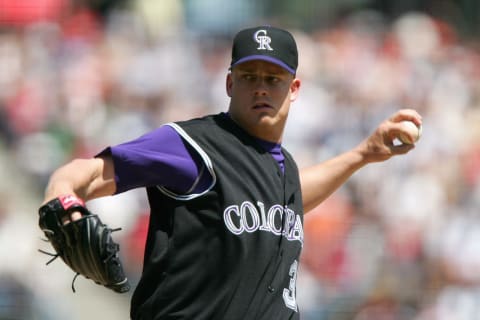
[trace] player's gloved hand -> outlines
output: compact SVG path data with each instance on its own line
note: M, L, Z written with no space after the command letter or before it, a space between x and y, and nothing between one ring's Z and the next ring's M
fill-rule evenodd
M59 257L76 273L75 280L78 275L82 275L98 284L102 285L119 293L130 291L130 286L119 257L119 245L111 238L111 233L121 229L111 229L101 222L100 218L96 215L91 213L85 206L84 202L75 196L67 195L53 199L39 208L39 225L57 253L49 255L55 256L47 264ZM81 212L82 218L70 220L70 215L75 212ZM75 293L74 285L72 281L72 289ZM39 251L49 254L43 250Z

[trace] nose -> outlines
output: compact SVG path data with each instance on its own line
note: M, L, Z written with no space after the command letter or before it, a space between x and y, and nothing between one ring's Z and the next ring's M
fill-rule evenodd
M266 82L264 78L260 77L259 78L255 84L255 95L260 95L262 96L267 94L268 92L268 87Z

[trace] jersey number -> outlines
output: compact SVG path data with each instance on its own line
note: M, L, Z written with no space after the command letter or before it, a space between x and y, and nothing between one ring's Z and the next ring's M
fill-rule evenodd
M285 305L289 308L297 312L298 308L297 309L296 292L296 283L298 267L298 263L296 259L290 267L289 273L290 279L288 288L284 288L283 293L283 297Z

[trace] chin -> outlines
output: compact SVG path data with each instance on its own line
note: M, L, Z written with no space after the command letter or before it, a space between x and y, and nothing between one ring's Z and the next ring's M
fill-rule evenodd
M260 124L267 125L275 125L278 121L276 118L267 113L262 113L257 117L258 121L256 121Z

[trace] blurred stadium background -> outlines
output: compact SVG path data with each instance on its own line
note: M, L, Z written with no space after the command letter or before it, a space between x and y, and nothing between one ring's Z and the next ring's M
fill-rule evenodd
M288 28L297 36L300 52L299 76L304 80L300 99L293 105L284 143L303 167L353 147L393 110L406 107L418 109L424 116L424 136L411 154L365 168L305 220L306 239L297 293L303 320L479 320L480 310L480 50L480 2L473 0L334 0L271 0L267 1L175 0L0 0L0 320L41 320L128 319L129 295L118 295L78 277L75 294L69 288L74 275L60 261L44 266L48 258L36 250L49 248L37 226L37 212L49 174L57 167L75 157L90 157L107 146L135 137L166 122L226 110L228 100L224 88L232 34L241 28L258 24L271 24ZM114 235L121 244L123 257L133 285L139 280L147 211L144 191L138 190L89 203L111 226L124 228Z

